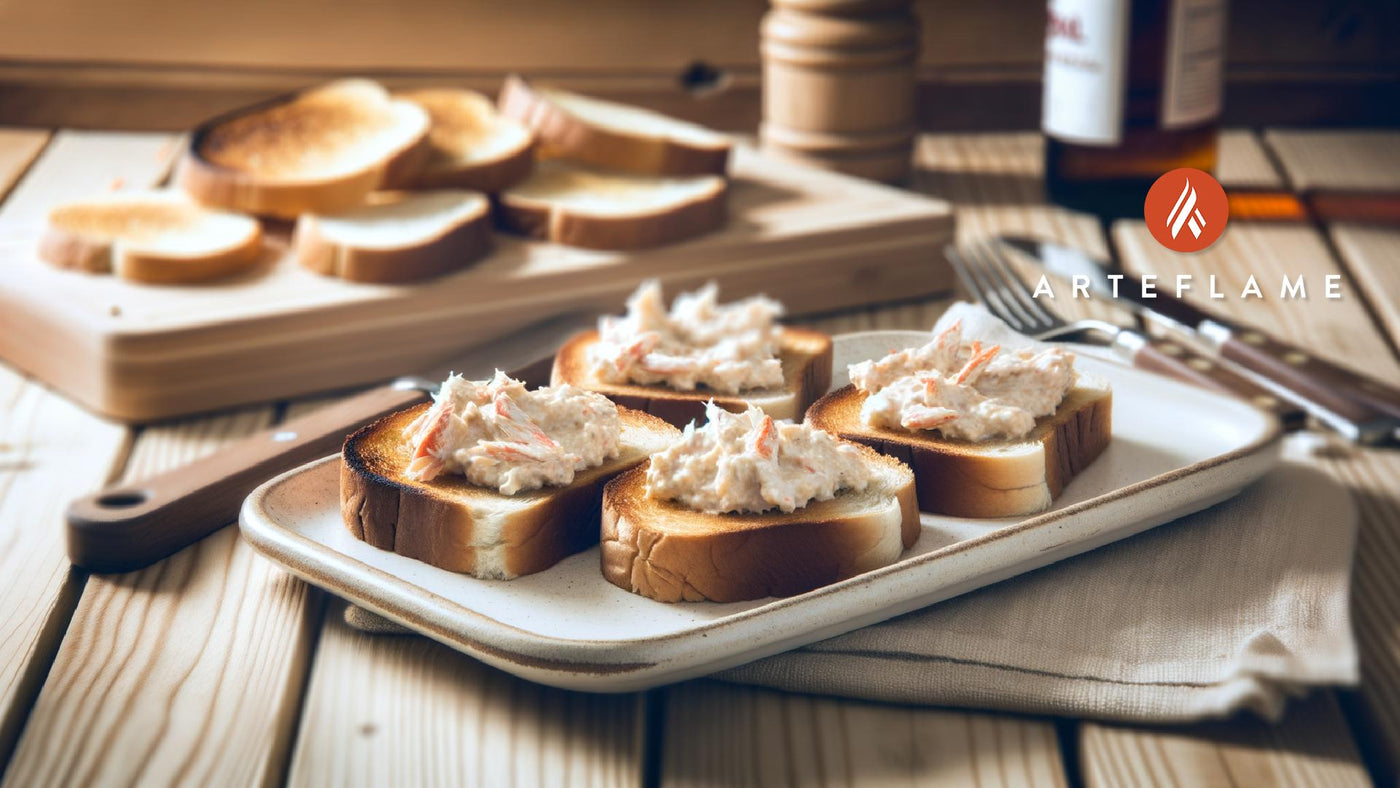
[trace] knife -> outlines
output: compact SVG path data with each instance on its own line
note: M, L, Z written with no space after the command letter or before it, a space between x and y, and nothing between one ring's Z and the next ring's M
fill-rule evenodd
M1255 328L1203 309L1164 290L1155 290L1156 298L1143 297L1141 279L1113 270L1109 262L1097 259L1075 248L1018 236L1001 236L997 241L1043 266L1048 271L1064 277L1086 276L1095 292L1112 295L1114 278L1118 280L1116 303L1176 331L1193 335L1221 356L1251 374L1260 384L1308 409L1315 418L1352 440L1365 445L1400 442L1400 389L1326 361L1301 348L1272 337Z
M499 364L531 386L548 384L553 351L569 336L596 323L592 314L570 313L526 328L418 377L405 377L250 436L192 463L136 482L119 485L72 502L66 514L68 556L73 564L93 572L123 572L138 569L170 555L234 521L245 497L257 486L275 475L338 451L347 434L376 419L426 400L450 371L472 378L490 377Z

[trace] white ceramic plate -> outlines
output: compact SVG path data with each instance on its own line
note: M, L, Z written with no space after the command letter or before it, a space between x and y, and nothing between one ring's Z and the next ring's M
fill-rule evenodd
M1274 418L1243 402L1081 354L1079 368L1110 379L1114 388L1112 442L1099 459L1072 481L1050 512L1022 520L973 520L923 515L920 540L894 565L794 597L737 603L660 603L625 591L603 580L596 546L546 571L511 581L484 581L442 570L359 542L341 524L338 501L338 457L327 457L267 481L245 501L240 520L243 533L257 550L303 579L503 670L540 683L589 691L633 691L706 674L875 623L1115 541L1225 500L1268 471L1278 460L1281 433ZM927 340L923 332L869 332L836 338L834 368Z

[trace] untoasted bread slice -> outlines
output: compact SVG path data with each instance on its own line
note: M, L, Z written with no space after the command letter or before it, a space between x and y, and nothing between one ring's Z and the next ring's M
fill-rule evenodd
M844 491L829 501L817 501L791 512L707 514L676 503L646 497L645 464L614 479L603 491L602 570L609 583L663 602L702 601L728 602L798 594L893 563L917 540L920 529L913 472L905 464L861 446L876 477L863 492Z
M978 443L944 439L931 432L918 433L868 426L860 415L866 394L848 385L820 399L807 411L807 421L818 428L852 441L863 443L910 464L918 481L918 500L924 511L953 516L987 518L1027 515L1047 509L1069 481L1098 457L1111 439L1112 392L1106 381L1083 375L1054 414L1039 420L1030 435L1018 440Z
M571 485L504 495L493 489L473 485L462 476L443 476L426 483L409 479L404 473L411 457L401 432L431 404L425 403L381 419L348 436L342 451L341 506L343 522L354 536L372 545L452 571L493 579L508 579L542 570L598 541L601 491L608 480L670 445L679 435L673 427L646 414L619 408L622 425L622 452L615 458L578 474Z
M582 332L569 339L556 354L551 375L551 385L567 383L602 394L622 406L650 413L680 427L692 421L704 422L705 402L713 399L718 406L733 412L742 412L752 403L774 418L800 421L805 410L830 387L832 371L832 340L828 335L812 330L784 327L781 334L779 354L784 376L784 386L776 389L762 389L736 394L722 394L704 387L691 391L678 391L661 385L617 384L599 380L592 370L587 350L600 340L596 330Z
M262 253L261 228L257 220L242 215L205 209L177 192L159 190L116 193L56 207L49 213L47 230L39 242L38 256L55 266L97 273L113 272L132 281L167 284L205 281L244 271L258 263Z
M413 188L459 188L495 193L526 178L534 166L534 135L524 124L500 114L493 103L484 95L470 90L442 88L400 92L394 95L413 102L424 108L430 116L429 144L431 151L425 164L406 184Z
M408 181L428 158L429 113L413 102L391 98L383 87L366 79L343 80L216 118L196 129L177 173L177 184L204 204L256 214L291 219L305 212L335 213L357 206L372 190Z
M630 175L585 169L555 161L540 162L531 177L499 194L499 220L506 229L532 237L573 246L597 249L635 249L667 244L717 229L724 224L727 214L727 180L717 176L674 178Z
M498 102L503 114L514 118L534 129L544 157L558 157L606 168L651 175L693 175L725 173L732 144L728 136L703 127L644 109L587 97L565 91L533 86L516 76L510 76L504 84Z
M320 273L359 282L388 283L414 281L458 270L485 255L491 247L489 200L478 192L455 190L423 192L399 192L375 193L367 204L344 213L325 216L312 213L303 214L297 223L293 243L299 263Z

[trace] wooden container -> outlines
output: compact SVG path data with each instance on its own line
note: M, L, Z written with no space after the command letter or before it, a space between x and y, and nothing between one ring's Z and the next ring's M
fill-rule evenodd
M779 155L847 173L887 181L906 180L910 169L916 122L916 63L918 55L918 28L908 0L777 0L761 25L763 66L763 123L759 133L766 147Z

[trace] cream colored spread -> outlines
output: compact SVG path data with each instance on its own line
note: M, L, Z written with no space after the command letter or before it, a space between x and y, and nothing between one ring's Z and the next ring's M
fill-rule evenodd
M864 491L874 477L859 449L809 425L774 420L755 406L742 413L727 412L710 402L706 407L708 421L702 428L690 423L677 443L652 457L646 476L648 496L657 499L674 500L690 508L708 513L745 512L756 513L776 509L789 513L814 501L829 500L842 490Z
M778 354L781 329L774 321L783 312L779 302L759 296L719 305L717 287L713 282L693 293L680 294L667 311L658 281L645 281L628 300L625 316L604 316L599 323L599 341L590 348L589 356L594 374L606 383L662 384L674 389L689 391L702 386L725 393L782 386L784 379Z
M1075 383L1074 355L1056 346L1040 350L1003 350L998 344L984 348L981 342L963 340L960 321L949 327L924 346L895 352L881 359L850 365L850 382L868 395L862 407L862 417L870 426L936 431L944 437L976 442L1024 437L1033 430L1037 419L1054 413Z
M433 405L403 431L413 456L406 475L425 482L445 473L463 475L474 485L496 488L505 495L541 487L571 484L576 473L599 465L620 453L621 425L616 405L605 397L567 384L528 390L524 384L498 371L490 381L469 381L459 375L452 375L440 386Z

